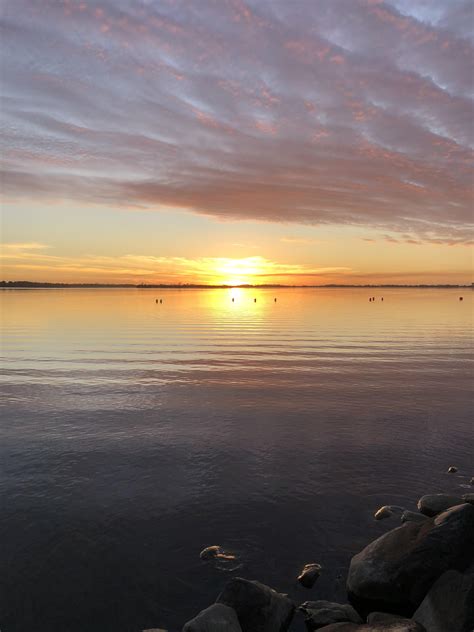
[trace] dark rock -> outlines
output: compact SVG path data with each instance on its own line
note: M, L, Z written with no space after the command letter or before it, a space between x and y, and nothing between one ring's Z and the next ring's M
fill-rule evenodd
M419 513L407 510L402 513L401 517L401 521L404 522L416 522L420 523L424 522L429 519L426 515Z
M420 624L411 619L387 613L379 612L372 612L367 618L367 623L375 627L385 625L398 625L403 630L412 630L415 632L424 630L424 627Z
M207 561L215 559L228 560L235 560L236 556L230 553L226 553L221 547L217 545L213 545L206 548L201 551L200 556L200 560Z
M205 561L215 558L217 554L221 551L221 547L217 545L207 547L201 551L200 555L200 559L204 560Z
M367 629L367 626L360 625L352 623L340 622L342 623L337 623L328 625L318 629L321 631L330 632L363 632Z
M448 569L464 570L474 558L474 506L466 504L450 508L445 512L423 523L407 522L401 526L388 532L370 544L361 552L352 558L347 583L347 587L350 599L358 611L367 613L376 610L380 610L410 615L421 602L433 583Z
M194 618L185 624L183 628L183 632L242 632L236 613L231 607L221 604L214 604L202 611Z
M318 601L309 601L302 604L299 609L305 616L305 621L308 631L311 632L329 624L343 622L362 623L363 621L353 607L348 604L341 604L320 600Z
M445 494L429 494L431 495L426 495L419 499L417 506L420 512L431 517L436 515L454 506L462 504L464 500L459 496L453 496Z
M234 578L226 584L216 603L222 603L233 608L236 612L243 632L286 632L292 619L295 607L292 601L285 595L278 593L267 586L256 581L251 581L240 578Z
M453 570L446 571L434 584L413 616L415 620L421 623L430 632L472 632L474 628L474 566L469 572L463 573Z
M322 569L321 565L314 563L306 564L297 579L301 585L307 588L312 588L314 584L319 577Z
M474 504L474 493L467 493L462 496L463 501L467 503Z
M458 468L454 466L450 466L447 471L449 472L447 473L456 473L458 470Z
M470 480L470 484L473 485L474 485L474 478L473 476Z
M359 625L351 623L338 623L320 628L320 632L426 632L424 627L412 620L408 619L399 619L391 622L383 622L372 624L367 624Z
M342 622L328 625L318 629L321 631L328 632L364 632L367 628L367 626L350 623Z

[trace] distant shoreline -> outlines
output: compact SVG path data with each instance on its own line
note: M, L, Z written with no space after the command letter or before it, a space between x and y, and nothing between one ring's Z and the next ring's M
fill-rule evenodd
M0 289L117 289L237 289L278 289L297 288L301 289L348 288L390 288L435 289L472 289L474 284L459 285L454 284L340 284L302 285L264 284L253 285L249 284L235 285L189 284L122 284L78 283L53 283L26 281L0 281Z

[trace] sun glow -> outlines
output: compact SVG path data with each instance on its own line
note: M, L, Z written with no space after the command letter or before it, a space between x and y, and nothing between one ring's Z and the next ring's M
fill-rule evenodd
M265 265L266 261L261 257L248 257L241 259L219 259L215 271L216 283L231 286L235 286L258 283L257 277L261 277L267 271Z

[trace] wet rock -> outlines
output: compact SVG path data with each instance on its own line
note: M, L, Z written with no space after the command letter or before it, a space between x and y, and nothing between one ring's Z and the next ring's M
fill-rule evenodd
M433 583L448 569L464 570L474 557L474 506L466 503L451 508L441 514L422 523L407 522L383 535L369 545L361 552L352 558L347 581L347 588L351 601L359 611L370 612L374 610L411 614L421 602Z
M312 588L314 584L319 577L322 569L321 565L314 563L309 563L311 564L306 564L297 579L301 585L307 588Z
M450 466L447 471L449 473L456 473L458 470L459 469L455 466Z
M257 581L251 581L241 578L233 578L225 586L217 601L231 607L236 611L239 622L243 632L286 632L292 619L295 607L292 601L282 594Z
M434 584L413 616L414 619L423 625L430 632L472 632L474 628L474 566L467 572L463 573L453 570L446 571Z
M207 561L215 559L228 560L235 560L236 556L230 553L226 553L221 547L217 545L213 545L206 548L201 551L200 556L200 560Z
M419 513L407 510L402 513L401 517L401 521L404 522L416 522L420 523L424 522L429 519L426 515Z
M381 520L392 516L394 512L393 511L391 507L386 505L387 506L383 506L376 511L374 515L375 520Z
M231 607L221 604L216 603L202 611L194 618L185 624L183 628L183 632L242 632L236 613Z
M470 480L470 484L473 485L474 485L474 478L473 476Z
M305 623L308 631L311 632L329 624L341 622L363 623L362 619L351 605L347 604L340 604L322 600L317 601L308 601L302 604L299 609L305 616Z
M462 504L464 500L459 496L453 496L445 494L429 494L420 498L417 504L418 509L421 513L431 517L436 515L454 506Z
M463 501L467 503L474 504L474 493L467 493L462 496Z

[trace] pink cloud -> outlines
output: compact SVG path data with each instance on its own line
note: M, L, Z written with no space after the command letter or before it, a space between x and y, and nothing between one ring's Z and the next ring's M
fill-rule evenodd
M3 109L3 189L11 197L62 199L155 210L172 207L225 219L341 225L368 226L389 234L409 234L412 241L468 244L472 235L472 169L473 159L472 47L466 23L470 13L464 0L436 0L418 4L403 0L319 0L316 10L312 1L201 0L198 12L194 2L129 3L122 0L98 0L93 3L44 1L40 12L34 0L6 0L4 11L4 45L10 56L4 70Z

